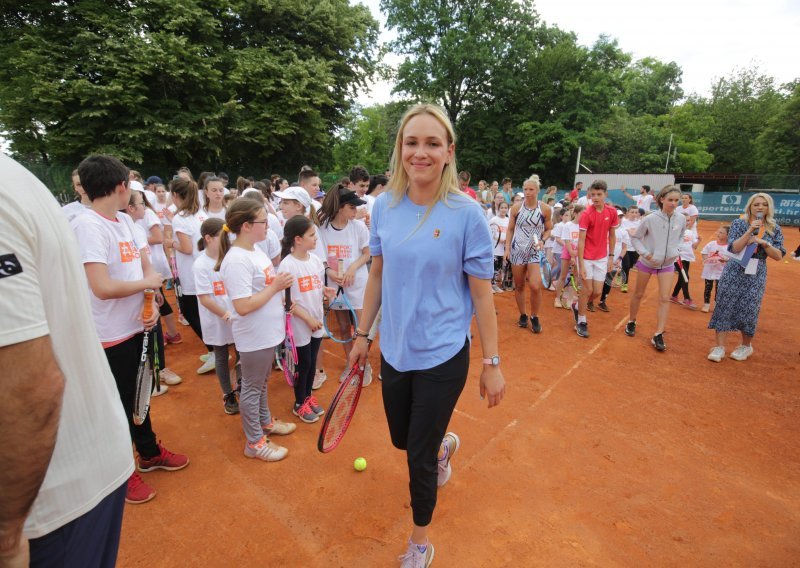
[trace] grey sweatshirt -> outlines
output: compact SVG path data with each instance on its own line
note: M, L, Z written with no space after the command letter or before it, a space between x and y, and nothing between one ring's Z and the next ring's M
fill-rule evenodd
M640 261L645 265L651 268L661 268L672 265L677 259L679 255L679 249L686 226L686 217L676 211L669 217L659 209L651 213L644 218L632 238L632 244L640 256ZM652 254L653 259L644 258Z

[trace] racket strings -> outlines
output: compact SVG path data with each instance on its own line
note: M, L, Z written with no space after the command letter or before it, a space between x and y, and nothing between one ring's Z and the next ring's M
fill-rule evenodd
M339 440L343 435L349 423L358 400L359 390L359 379L357 374L354 372L345 379L346 385L343 389L340 396L335 402L329 410L330 417L326 424L326 429L323 439L323 445L325 448L334 447Z

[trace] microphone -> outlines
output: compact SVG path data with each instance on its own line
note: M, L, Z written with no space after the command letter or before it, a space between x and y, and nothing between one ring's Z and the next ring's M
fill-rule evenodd
M760 237L764 229L763 220L764 214L760 212L756 213L755 219L762 222L762 224L756 232L755 235Z

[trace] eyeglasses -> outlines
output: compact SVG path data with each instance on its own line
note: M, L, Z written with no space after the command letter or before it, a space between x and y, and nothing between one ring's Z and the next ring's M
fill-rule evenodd
M256 224L263 223L265 224L269 221L267 220L264 220L260 221L250 221L251 224Z

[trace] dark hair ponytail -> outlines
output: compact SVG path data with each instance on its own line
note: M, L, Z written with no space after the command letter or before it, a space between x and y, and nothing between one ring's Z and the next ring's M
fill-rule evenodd
M300 214L289 219L284 226L284 235L281 241L282 248L281 255L282 259L291 254L296 237L302 237L313 225L312 221L308 218Z
M205 241L206 236L216 237L223 230L224 223L221 219L215 218L210 218L202 223L200 230L201 236L197 243L199 251L204 251L206 246Z
M326 194L319 212L319 225L329 225L341 208L340 199L340 193L349 191L345 186L340 183L336 183Z

